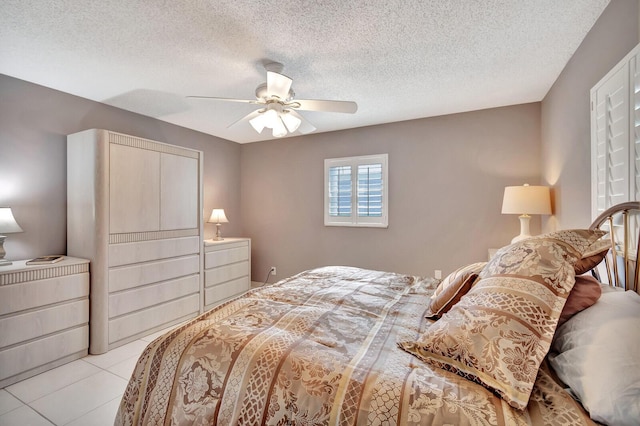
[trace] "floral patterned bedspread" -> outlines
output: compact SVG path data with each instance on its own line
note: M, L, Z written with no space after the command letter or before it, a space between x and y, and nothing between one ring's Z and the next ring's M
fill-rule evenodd
M417 337L430 323L423 315L436 284L435 280L348 267L325 267L302 273L273 285L253 290L202 315L153 341L141 355L121 402L115 424L190 425L468 425L569 425L592 424L582 409L544 371L540 371L527 411L515 410L487 389L449 372L428 366L397 346L397 340Z

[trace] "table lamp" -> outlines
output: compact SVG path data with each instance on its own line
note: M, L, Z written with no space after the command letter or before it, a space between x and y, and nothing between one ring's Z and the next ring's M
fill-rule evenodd
M543 186L532 186L525 184L522 186L511 186L505 187L502 208L502 214L519 214L521 229L520 234L512 239L512 243L531 237L529 222L532 214L551 214L550 191L549 187Z
M3 246L6 236L2 234L23 232L22 228L19 225L16 221L12 213L11 208L5 207L0 207L0 266L11 265L12 262L4 259L6 252Z
M210 218L206 221L209 223L216 223L216 235L212 240L219 241L224 239L221 236L221 231L220 229L221 223L227 223L229 222L225 214L224 209L213 209Z

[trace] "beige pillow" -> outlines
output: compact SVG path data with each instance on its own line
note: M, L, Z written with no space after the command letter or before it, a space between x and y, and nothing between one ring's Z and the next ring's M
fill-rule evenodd
M523 410L527 405L539 367L550 346L565 301L575 282L573 265L596 239L603 235L602 231L569 230L560 231L521 241L500 249L480 274L480 278L466 295L442 318L431 325L417 341L401 341L399 346L427 363L451 371L493 390L512 406Z
M611 241L607 238L602 238L608 233L602 230L574 229L572 230L559 231L532 238L538 238L556 235L560 235L560 239L567 244L571 244L582 253L581 258L574 263L575 275L581 275L589 271L599 264L604 258L611 246Z
M438 318L449 310L454 305L468 292L478 276L478 274L488 262L477 262L457 269L440 282L431 298L430 305L425 315L428 318Z

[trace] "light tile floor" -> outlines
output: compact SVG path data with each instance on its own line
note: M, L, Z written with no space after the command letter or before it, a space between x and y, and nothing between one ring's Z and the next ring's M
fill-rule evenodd
M55 425L85 426L112 425L122 396L139 355L150 342L169 329L149 335L100 355L91 355L6 387L0 390L0 426Z

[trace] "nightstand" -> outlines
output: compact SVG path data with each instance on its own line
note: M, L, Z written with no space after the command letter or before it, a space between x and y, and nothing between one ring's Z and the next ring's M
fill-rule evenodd
M208 310L224 301L249 290L251 286L251 240L247 238L226 238L222 240L204 240L204 311Z
M12 265L0 267L0 388L87 355L89 340L89 260L69 257L61 261L53 264L26 266L26 260L14 261Z

